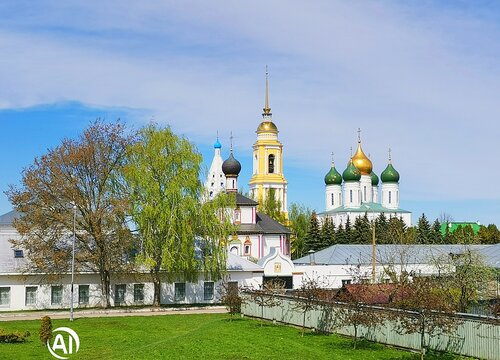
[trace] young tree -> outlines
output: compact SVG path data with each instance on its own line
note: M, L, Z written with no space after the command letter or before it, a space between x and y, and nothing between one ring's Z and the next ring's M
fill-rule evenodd
M411 282L407 283L404 287L400 288L401 298L392 304L401 309L407 310L410 312L398 312L394 313L398 321L397 331L402 334L412 334L416 333L420 335L420 339L421 359L424 359L428 343L426 340L426 334L430 338L441 333L450 333L456 330L460 322L457 317L453 316L456 306L453 295L448 284L444 279L420 278L416 278Z
M197 281L200 271L209 279L219 280L225 271L227 251L224 242L234 230L231 220L230 209L234 204L235 199L222 192L214 200L202 202L204 188L199 179L201 156L187 139L178 137L168 128L161 129L154 125L149 125L141 130L138 135L138 140L128 151L126 165L123 169L127 192L130 198L130 213L142 241L142 252L138 257L140 262L150 269L154 285L154 306L160 306L161 272L165 272L167 280L171 282L179 278L188 281Z
M290 207L289 216L289 220L290 228L292 232L291 237L292 257L295 259L306 255L305 244L310 222L309 222L311 215L311 211L304 206L293 203Z
M133 141L132 137L126 135L123 125L119 123L107 124L97 120L87 128L77 140L65 139L60 145L34 161L32 165L23 171L21 188L11 186L7 192L8 198L22 216L13 223L22 239L12 242L17 246L25 248L31 271L52 274L62 274L70 271L72 251L72 235L75 221L76 236L75 245L76 250L75 263L76 271L90 271L99 273L104 306L110 307L110 283L112 274L129 269L130 263L126 261L127 255L131 254L133 238L126 222L128 204L126 196L116 191L117 186L121 181L120 169L124 161L127 146Z
M245 289L240 288L237 282L231 281L226 276L221 282L218 287L217 290L219 294L220 303L224 304L230 315L230 321L232 321L235 314L241 313L241 307L245 302L245 298L240 295Z
M285 290L284 284L279 281L270 281L263 285L261 289L252 290L249 294L255 303L260 306L261 312L261 318L260 325L263 326L264 316L264 308L267 307L271 308L279 305L281 302L278 296L284 294Z
M305 331L305 325L306 321L307 313L317 308L319 304L318 301L321 295L322 290L317 280L308 278L303 278L301 286L295 292L295 299L294 308L302 313L303 317L302 327L302 331L301 335L303 338Z

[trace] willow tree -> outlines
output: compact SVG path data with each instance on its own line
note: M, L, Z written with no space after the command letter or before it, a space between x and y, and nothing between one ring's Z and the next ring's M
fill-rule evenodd
M14 221L14 225L21 236L20 240L12 241L15 245L24 248L29 262L26 271L58 275L70 272L72 249L72 232L76 228L75 250L76 271L96 272L100 275L103 303L106 307L110 306L110 286L112 274L128 269L127 254L132 253L133 239L126 221L127 199L115 190L120 182L120 170L123 163L128 145L133 139L125 134L124 126L119 123L106 124L97 120L85 130L78 139L66 139L58 146L35 160L33 164L23 171L21 186L13 186L6 192L15 209L21 213L20 217Z
M230 209L234 203L234 198L226 194L220 194L211 201L203 201L207 198L200 177L201 155L187 139L176 135L168 127L162 129L155 125L150 125L138 131L138 139L128 151L127 162L123 169L123 173L130 202L130 214L135 225L142 244L138 260L149 269L154 285L154 305L159 306L162 273L170 283L177 280L197 281L200 273L213 280L221 279L225 271L227 253L225 242L234 229L231 220Z

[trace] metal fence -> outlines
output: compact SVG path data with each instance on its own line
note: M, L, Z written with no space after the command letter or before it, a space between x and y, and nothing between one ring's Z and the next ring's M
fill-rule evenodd
M438 335L430 336L426 334L426 343L430 349L445 351L467 356L491 360L500 360L500 326L498 318L469 315L459 315L460 323L455 331L450 334L443 333ZM303 313L296 306L296 299L289 296L278 296L281 305L272 307L261 307L246 293L246 300L242 306L242 314L260 318L263 310L263 318L293 325L302 326L303 320ZM411 349L420 350L420 334L400 334L397 330L397 320L387 320L382 325L372 328L358 327L358 336L376 342ZM318 329L329 332L335 332L343 335L354 336L354 330L353 326L347 326L331 328L328 319L335 315L335 310L342 305L328 304L330 306L320 306L327 304L319 301L316 309L307 312L305 324L306 328ZM395 310L373 307L374 311L393 311Z

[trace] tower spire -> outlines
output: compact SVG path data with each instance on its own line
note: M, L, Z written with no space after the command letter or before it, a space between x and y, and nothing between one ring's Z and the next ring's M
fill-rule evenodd
M358 133L358 143L361 143L361 130L359 127L357 131Z
M334 152L332 152L331 155L332 166L333 168L335 164L334 163Z
M230 133L230 152L232 155L233 151L233 139L232 130Z
M391 148L389 148L388 151L388 155L389 155L388 159L390 164L392 163Z
M269 83L268 79L269 77L268 68L266 64L266 85L265 102L265 106L263 110L263 115L271 115L271 109L269 105Z

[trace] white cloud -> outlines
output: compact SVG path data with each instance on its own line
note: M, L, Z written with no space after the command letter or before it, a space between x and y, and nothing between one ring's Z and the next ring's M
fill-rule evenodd
M497 24L480 13L469 13L453 8L443 8L427 2L412 7L390 2L369 3L320 1L310 2L194 2L150 3L108 2L46 3L44 11L9 8L11 15L0 19L0 52L5 55L0 61L0 107L21 107L64 100L75 100L96 105L146 109L145 121L153 114L157 121L164 120L197 141L212 142L216 129L227 135L233 129L240 148L250 149L263 101L263 68L267 62L271 67L271 105L285 148L286 160L322 175L327 170L331 151L335 152L340 171L346 162L350 146L355 146L356 128L362 127L365 151L371 153L377 173L385 167L388 146L393 148L394 162L402 176L405 196L413 199L500 198L500 187L484 185L500 176L500 168L495 165L497 122L500 106L496 98L500 92L499 31Z

